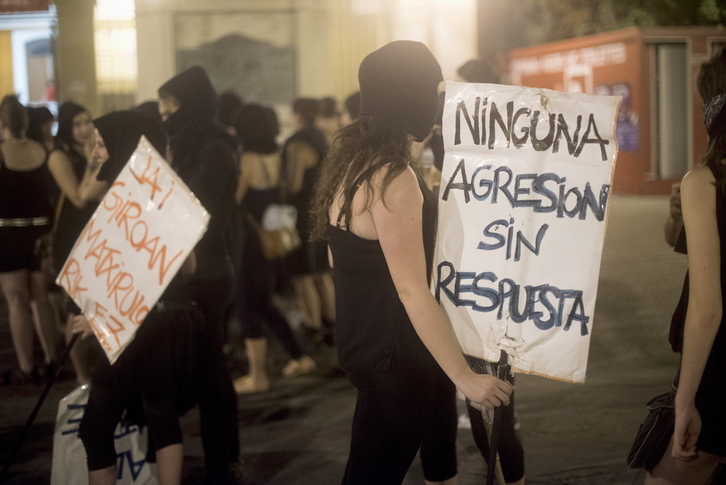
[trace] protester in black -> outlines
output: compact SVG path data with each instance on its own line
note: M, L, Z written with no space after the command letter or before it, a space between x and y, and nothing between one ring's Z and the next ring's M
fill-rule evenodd
M296 368L302 373L312 372L317 365L304 351L281 311L272 302L272 291L275 286L273 262L265 260L255 225L261 225L266 210L272 205L280 203L280 157L275 139L277 128L263 107L255 104L248 104L242 108L235 122L236 131L244 149L240 161L240 177L237 189L236 199L244 214L245 225L242 257L238 277L238 289L240 296L239 316L245 339L245 347L249 364L249 374L233 382L236 392L240 394L269 390L270 384L266 368L267 360L267 339L263 330L263 324L267 325L283 346L291 359L283 369L283 376L286 368Z
M216 120L217 94L203 69L196 66L184 71L171 79L159 88L159 105L170 151L171 165L211 215L207 232L196 246L197 270L189 288L189 294L200 306L204 314L206 323L201 341L199 401L202 439L205 453L206 476L208 483L225 483L229 472L229 463L237 460L239 452L236 397L230 376L225 365L223 350L225 315L233 301L234 273L226 240L226 230L230 223L235 204L234 198L238 176L235 148L236 142Z
M94 373L89 398L80 427L79 434L86 450L90 485L115 483L117 474L114 432L124 410L131 423L149 426L149 455L156 458L159 484L180 484L182 465L182 434L178 416L190 409L196 397L196 361L198 336L204 324L203 316L195 303L184 292L185 279L193 270L194 262L193 255L170 283L157 303L145 318L131 342L112 366L104 358ZM165 148L164 134L158 122L138 113L130 111L120 111L108 114L94 121L96 129L96 145L92 154L94 161L100 165L97 177L106 187L113 182L135 150L143 134L159 151ZM87 337L92 331L83 315L74 318L74 331Z
M315 195L313 237L327 237L332 252L338 318L337 339L339 361L358 390L349 457L343 484L400 484L420 446L425 479L430 482L456 483L456 412L453 381L468 398L489 408L508 403L512 386L492 376L475 374L467 365L451 329L428 286L434 239L435 201L422 182L410 154L412 139L423 140L431 131L438 107L437 87L443 76L437 61L422 43L398 40L368 55L360 66L361 110L359 118L351 125L340 130L321 172Z

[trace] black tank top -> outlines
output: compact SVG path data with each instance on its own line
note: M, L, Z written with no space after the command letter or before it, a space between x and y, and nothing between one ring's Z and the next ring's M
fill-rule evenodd
M11 242L29 246L31 252L35 240L52 229L52 209L48 196L47 162L37 168L25 171L9 170L0 151L0 237L4 243L12 239L17 239Z
M55 272L59 273L71 251L76 240L83 230L87 222L93 215L100 201L89 201L83 209L76 208L68 199L64 197L60 211L56 225L56 230L53 241L53 263ZM79 183L83 178L86 169L87 161L83 155L72 147L64 146L59 149L64 151L69 158L74 175Z
M364 239L347 230L331 224L328 228L328 242L334 258L334 272L337 320L336 327L339 362L343 370L356 372L412 369L436 365L435 361L418 336L399 298L391 276L379 241ZM436 197L420 182L424 198L422 209L423 239L427 263L427 274L430 278L433 254L436 218ZM373 172L369 168L358 180L357 187Z

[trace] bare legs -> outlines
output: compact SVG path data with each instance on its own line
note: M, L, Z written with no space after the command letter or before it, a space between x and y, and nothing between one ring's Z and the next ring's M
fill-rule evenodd
M89 471L88 477L88 481L89 485L115 485L117 472L117 468L116 465L99 470Z
M296 276L292 280L298 306L303 312L305 316L305 325L319 333L318 338L325 341L329 345L333 345L332 331L331 327L336 321L334 284L332 274L328 271L318 273Z
M321 312L322 318L330 322L334 322L336 321L334 284L332 274L328 271L313 275L314 280L321 304Z
M91 380L91 346L94 339L82 339L78 338L70 350L69 355L76 374L76 379L79 384L90 384ZM72 320L75 315L69 314L66 321L65 330L66 343L70 342L73 335L72 330L73 325Z
M433 482L426 480L424 480L425 485L457 485L458 481L457 476L455 476L451 478L444 481L437 482Z
M8 305L11 332L20 370L26 374L31 373L34 367L33 358L33 326L37 334L43 351L46 365L56 360L55 335L52 312L47 298L44 275L39 272L29 272L26 268L11 272L0 273L0 286Z
M19 367L22 372L28 374L32 372L33 368L33 328L31 320L29 284L27 269L19 270L0 274L0 286L8 305L10 328L14 347L18 361Z
M160 485L176 485L181 483L182 466L183 458L183 448L181 442L167 446L156 451L157 465L157 478Z
M303 310L305 317L305 324L309 327L317 329L322 328L321 298L315 283L314 277L309 274L292 277L292 281L296 297L299 307Z
M181 481L183 454L182 443L167 446L161 449L156 451L157 467L157 478L160 485L178 485ZM89 471L89 485L116 485L117 468L116 465L99 470Z
M31 306L35 327L45 358L45 364L55 363L57 357L56 352L56 333L54 321L54 313L46 289L46 282L45 275L41 272L33 270L30 274Z
M719 457L700 451L697 459L689 462L677 460L672 456L673 440L672 437L669 445L663 457L654 470L648 473L643 485L705 485L713 474L720 461Z
M236 379L233 383L235 390L238 394L242 394L268 391L270 387L269 376L266 369L267 347L267 339L263 337L254 339L249 338L245 340L245 346L249 364L249 375Z

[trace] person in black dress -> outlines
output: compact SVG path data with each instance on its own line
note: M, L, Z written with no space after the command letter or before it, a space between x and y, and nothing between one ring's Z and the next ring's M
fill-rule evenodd
M341 129L321 171L314 202L314 237L327 238L332 253L337 309L337 345L340 364L359 392L353 421L350 453L343 480L344 484L400 484L419 448L426 482L455 483L457 474L455 445L457 421L454 382L467 398L488 408L508 404L512 386L490 375L475 374L468 366L444 314L429 289L428 276L432 262L436 205L433 196L426 188L410 155L412 140L422 140L430 133L438 108L437 86L443 78L438 62L422 43L398 40L366 56L359 69L361 100L360 115L352 125Z
M3 377L7 383L32 381L38 377L33 357L34 327L43 350L47 371L52 371L56 358L56 337L51 308L46 292L45 277L41 271L39 254L36 249L39 238L52 229L52 209L49 198L49 188L47 178L46 153L43 146L25 136L28 123L27 109L13 95L6 95L0 104L0 123L3 141L0 145L0 288L7 303L10 328L14 347L18 361L18 372L14 374L10 369Z
M169 485L180 484L182 469L182 434L178 416L186 412L195 403L197 341L204 321L200 310L184 291L185 283L194 267L193 254L185 263L141 324L132 340L112 366L104 357L93 374L89 399L80 426L79 434L86 450L90 485L115 484L117 475L116 452L114 448L114 432L125 409L131 423L148 426L150 439L147 455L155 458L159 484ZM100 166L96 176L106 188L114 181L136 148L143 134L159 152L165 150L165 136L158 122L134 111L117 111L94 120L96 144L91 156ZM74 331L87 337L93 332L84 316L80 315L74 318Z
M247 220L245 226L242 256L238 279L238 289L241 293L241 306L239 316L245 339L245 347L250 367L248 375L237 380L233 383L238 394L269 390L269 378L266 368L267 342L262 325L267 324L289 355L290 360L281 372L287 376L292 368L297 368L300 374L314 371L316 363L306 354L282 313L273 303L274 274L273 262L265 260L256 230L251 221ZM243 147L240 165L240 177L236 195L236 199L247 219L253 219L257 225L261 225L265 211L270 205L280 203L280 157L275 139L277 127L262 106L249 104L243 107L235 123L236 131Z

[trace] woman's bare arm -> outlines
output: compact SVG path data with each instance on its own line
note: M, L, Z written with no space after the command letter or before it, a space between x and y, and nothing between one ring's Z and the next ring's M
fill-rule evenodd
M55 150L49 155L48 166L50 171L56 183L65 197L78 209L82 209L86 207L86 202L81 196L79 190L80 182L76 177L72 167L71 162L66 153L61 150Z
M688 238L689 282L689 298L685 326L679 386L676 397L676 427L674 435L674 457L682 459L690 459L696 454L695 444L700 432L700 417L695 408L695 398L712 345L721 322L722 314L720 243L716 213L716 192L713 175L708 167L700 166L689 173L683 180L681 191L683 216Z
M422 209L423 197L414 171L409 168L400 174L391 182L386 191L385 206L377 193L370 209L382 249L399 296L418 335L446 374L469 399L488 408L508 403L512 388L509 384L493 376L476 374L471 370L463 357L460 347L446 318L429 289L426 272L426 264L422 232ZM374 187L384 174L386 169L382 169L373 178Z
M240 160L239 165L240 167L236 191L235 194L235 200L237 205L241 204L244 198L249 187L249 181L247 177L249 176L249 169L244 165L247 165L245 156L244 154L239 157Z
M285 180L285 192L289 194L297 194L302 188L305 170L313 166L317 163L319 155L315 150L306 143L297 141L287 145L286 156L287 162Z
M101 164L96 163L89 165L79 186L78 192L81 200L88 202L102 199L104 195L107 192L109 185L106 181L98 181L97 176L101 168Z

